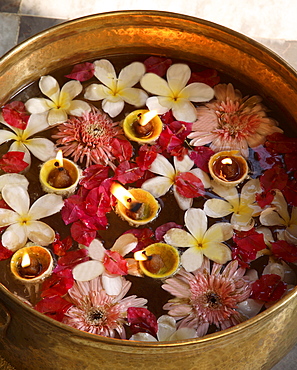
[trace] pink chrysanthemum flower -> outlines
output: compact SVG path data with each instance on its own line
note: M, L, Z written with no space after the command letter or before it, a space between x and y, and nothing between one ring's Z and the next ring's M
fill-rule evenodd
M51 137L57 140L57 144L63 152L63 156L72 156L75 162L82 162L86 157L86 164L87 168L91 164L98 164L107 165L114 160L112 153L112 143L114 138L119 137L122 133L122 129L119 127L117 122L113 122L106 114L94 108L91 112L87 112L81 117L72 117L62 124L57 127L58 132Z
M220 84L214 87L215 95L215 100L202 106L197 108L197 121L193 123L192 131L187 137L191 139L190 144L194 146L201 146L211 143L210 148L216 152L227 150L240 150L243 156L248 157L248 147L256 147L264 143L267 135L273 134L275 132L284 132L277 126L277 122L274 119L267 117L265 108L261 103L261 98L258 96L247 97L242 98L241 92L233 87L231 83L227 84Z
M237 311L238 304L249 297L251 288L249 282L243 278L245 271L243 268L238 268L238 261L230 261L222 271L222 265L214 263L211 270L209 260L205 258L202 266L192 273L182 270L175 276L166 280L163 289L171 293L175 298L166 303L163 308L170 311L167 313L179 320L178 327L183 327L196 328L198 337L206 334L210 325L215 325L220 331L244 321L243 315Z
M134 295L123 298L131 287L131 282L126 281L123 277L123 288L120 294L113 296L108 295L103 288L101 277L99 277L87 282L76 282L69 291L70 298L73 304L67 311L63 320L64 323L77 329L96 334L108 337L114 337L118 336L122 339L125 339L125 335L124 324L126 323L127 311L128 307L143 307L148 301L143 298L138 298Z

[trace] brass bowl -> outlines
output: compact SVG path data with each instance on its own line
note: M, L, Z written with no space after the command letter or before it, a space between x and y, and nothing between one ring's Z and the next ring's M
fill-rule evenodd
M280 58L256 42L242 35L212 23L187 16L155 11L125 11L89 16L56 26L33 37L10 51L0 60L0 106L27 85L41 76L61 67L87 60L123 54L139 54L164 55L198 63L225 73L252 86L258 93L276 105L289 124L285 129L296 135L297 126L293 117L297 117L297 77L294 71ZM292 291L275 305L253 318L230 329L198 339L173 342L152 343L128 341L101 337L77 330L46 317L23 303L3 286L0 286L0 296L2 303L0 313L0 329L1 339L0 354L18 369L99 369L198 369L269 369L289 351L297 341L297 307L296 303L297 289Z

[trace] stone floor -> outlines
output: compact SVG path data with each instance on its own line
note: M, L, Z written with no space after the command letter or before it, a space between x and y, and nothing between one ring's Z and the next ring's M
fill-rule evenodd
M193 16L217 23L242 33L260 42L278 54L297 70L297 29L296 25L297 7L297 0L251 0L247 1L229 0L199 0L195 1L183 0L152 0L145 2L138 0L111 0L107 1L99 0L52 0L48 1L40 0L0 0L0 57L19 43L43 30L67 20L91 14L119 10L154 10L169 11ZM274 370L297 370L297 345L291 352L272 369ZM11 370L11 366L0 358L0 369Z

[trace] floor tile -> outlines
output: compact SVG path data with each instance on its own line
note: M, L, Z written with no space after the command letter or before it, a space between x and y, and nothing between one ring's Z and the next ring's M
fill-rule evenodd
M0 57L14 46L16 45L18 36L19 26L19 16L15 14L4 13L0 13Z
M23 41L32 36L42 31L60 23L64 21L65 20L59 19L49 18L45 18L29 16L21 16L20 19L20 28L19 32L18 43Z
M22 0L0 0L0 12L17 13L19 9L21 1Z

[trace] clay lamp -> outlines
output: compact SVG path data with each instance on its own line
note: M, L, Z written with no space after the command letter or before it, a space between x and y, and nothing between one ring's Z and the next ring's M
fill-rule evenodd
M39 177L42 188L45 192L49 193L53 193L64 196L68 196L74 193L80 178L81 172L80 168L73 162L67 159L63 158L61 149L59 150L55 159L47 160L41 167Z
M144 249L140 251L134 252L134 259L139 261L139 266L142 272L146 275L150 277L159 279L166 278L171 276L178 270L180 263L180 258L178 250L172 246L164 243L156 243L150 245Z
M228 151L222 151L215 154L210 158L208 165L210 173L213 179L218 183L225 186L235 186L243 181L247 177L248 171L248 165L246 159L239 154L239 151L235 150Z
M158 201L154 198L152 194L145 190L138 188L133 188L128 190L124 188L121 184L114 182L111 187L111 192L117 200L115 211L122 219L126 221L132 226L138 227L138 226L147 224L156 218L158 214L159 210L159 205Z
M34 284L42 282L43 280L51 274L53 267L53 259L51 254L48 249L40 246L33 245L22 248L15 252L11 259L10 266L12 273L17 280L25 284Z
M130 140L138 142L140 144L149 144L155 142L159 137L163 129L163 125L161 120L156 111L142 110L136 110L127 115L123 123L123 129L126 137Z

